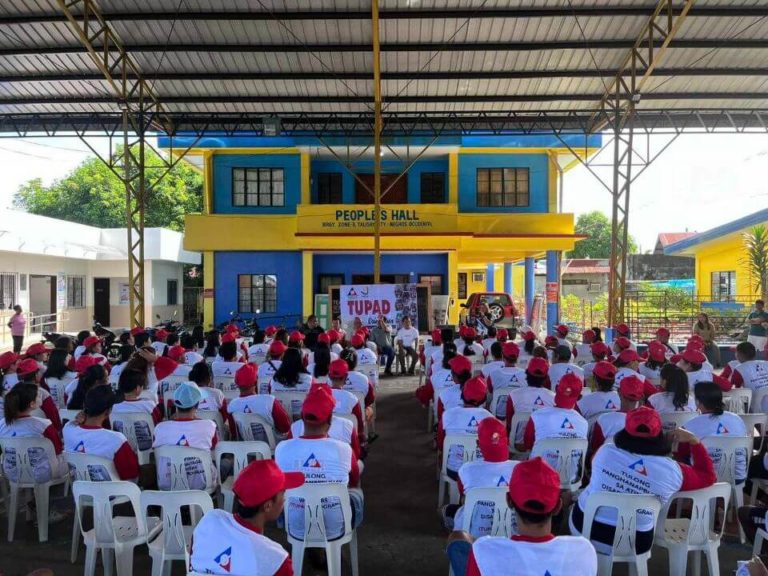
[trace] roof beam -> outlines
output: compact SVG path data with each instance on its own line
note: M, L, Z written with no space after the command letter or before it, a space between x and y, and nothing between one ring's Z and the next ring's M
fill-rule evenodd
M626 17L630 16L647 17L654 13L656 2L640 6L610 6L597 4L591 6L523 8L516 7L475 9L468 8L431 10L427 9L395 10L385 10L380 13L381 20L402 20L448 18L462 19L493 18L522 19L568 17ZM293 20L370 20L370 13L366 11L281 11L271 12L256 10L252 11L186 11L182 12L168 11L137 11L103 12L104 18L111 22L184 21L246 21ZM725 3L721 6L699 6L691 16L712 17L762 17L768 15L768 7L754 6L733 6ZM0 18L0 25L51 23L64 21L60 13L24 13L16 15L5 15Z
M362 43L341 44L337 43L291 44L226 44L218 43L170 44L137 43L127 48L130 53L279 53L330 52L328 53L370 52L370 45ZM448 44L434 43L381 43L381 52L475 52L482 51L521 52L559 50L587 50L584 41L580 39L575 40L536 42L501 42L469 43L453 42ZM677 39L671 48L714 49L768 49L768 40L761 38L753 39ZM81 45L66 45L62 46L39 46L0 48L0 57L7 56L71 54L87 52ZM635 39L590 40L589 49L616 50L627 50L633 47ZM104 46L96 46L96 50L104 51ZM660 47L662 42L657 40L656 46Z
M567 78L587 78L614 77L617 72L613 69L569 69L565 70L446 71L434 72L410 71L384 72L381 75L382 80L453 80ZM313 72L163 72L151 75L144 75L145 79L151 81L187 81L191 80L210 81L264 80L371 80L370 72L331 72L315 71ZM655 76L701 77L706 76L768 76L768 67L700 68L670 67L656 69ZM77 73L46 72L42 73L0 75L0 83L19 83L81 81L95 81L104 80L103 75L91 72Z

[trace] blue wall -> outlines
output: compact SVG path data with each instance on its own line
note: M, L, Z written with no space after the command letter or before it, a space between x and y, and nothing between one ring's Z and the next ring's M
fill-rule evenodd
M263 314L263 316L302 315L302 289L303 281L301 251L290 252L286 251L276 252L242 252L215 252L214 280L215 300L215 320L217 324L229 318L230 311L238 311L238 274L277 274L277 314ZM243 318L251 318L252 314L244 314Z
M459 186L459 212L482 212L493 213L504 212L527 213L545 213L549 211L548 192L548 158L546 154L459 154L458 182ZM477 168L524 168L529 168L529 207L477 207Z
M419 275L443 275L443 291L448 292L448 261L447 254L383 254L381 260L381 274L414 274L411 278L412 283L418 282ZM317 290L317 278L319 274L343 274L347 284L352 283L352 274L373 274L373 254L347 254L341 253L339 254L315 254L313 258L313 271L314 277L313 290Z
M314 176L319 172L342 173L342 195L344 204L353 204L355 200L355 180L353 175L338 162L334 160L316 160L311 162L311 203L317 203L317 180ZM447 202L448 170L448 157L444 156L439 158L417 161L403 178L407 178L408 192L408 203L420 203L420 184L422 172L445 172L445 197ZM405 169L406 164L398 160L382 160L382 173L391 174L400 174ZM373 174L374 164L372 160L362 160L352 163L352 170L357 173L364 174Z
M254 155L244 154L238 155L213 155L214 213L227 214L294 214L301 197L301 163L299 154ZM232 168L257 168L284 168L284 183L285 205L281 207L234 207L232 201Z

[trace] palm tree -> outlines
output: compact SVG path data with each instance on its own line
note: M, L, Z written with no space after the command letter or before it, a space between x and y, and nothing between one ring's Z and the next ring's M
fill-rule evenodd
M744 255L741 259L742 263L756 280L756 290L762 299L766 301L768 294L768 229L763 225L758 225L743 234Z

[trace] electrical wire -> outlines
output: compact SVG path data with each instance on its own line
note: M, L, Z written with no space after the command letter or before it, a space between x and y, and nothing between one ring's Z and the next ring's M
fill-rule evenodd
M155 84L157 80L157 76L166 56L171 37L173 34L181 9L184 4L185 0L179 0L168 34L156 68L149 88L150 92L153 92Z
M596 70L606 93L609 89L609 87L601 73L601 70L597 62L584 29L581 24L575 9L571 0L566 0L569 6L576 24L579 30L593 65Z

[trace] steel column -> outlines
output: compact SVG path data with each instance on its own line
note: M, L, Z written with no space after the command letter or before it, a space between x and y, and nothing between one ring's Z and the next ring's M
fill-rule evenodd
M526 257L524 262L525 268L524 281L526 325L530 325L532 320L532 314L535 297L535 259L532 257Z
M371 20L372 24L372 40L374 83L374 206L374 284L380 283L381 262L381 219L380 215L381 203L381 135L383 127L382 118L382 106L381 83L379 28L379 0L372 0Z

